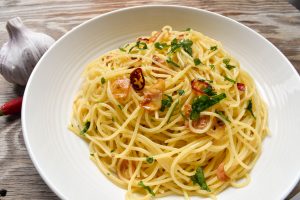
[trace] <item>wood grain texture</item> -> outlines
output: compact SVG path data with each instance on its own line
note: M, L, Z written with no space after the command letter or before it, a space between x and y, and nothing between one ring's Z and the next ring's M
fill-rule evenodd
M99 0L49 0L45 1L35 0L0 0L0 45L6 42L8 37L5 27L7 20L17 16L21 17L26 25L30 28L34 30L47 33L56 39L60 38L63 34L77 25L95 16L120 8L139 5L158 4L163 4L184 5L209 10L227 16L240 22L255 30L268 39L284 53L298 71L300 73L300 12L286 1L282 1L270 0L266 1L218 0L205 1L195 0L178 1L166 0L129 0L125 1ZM0 197L1 200L32 199L58 199L55 194L51 191L38 174L31 161L25 146L22 133L20 116L13 117L0 117L0 189L6 189L8 192L6 197ZM0 75L0 104L18 95L22 95L23 89L7 82ZM296 192L300 191L300 183L294 190L287 199L290 199Z

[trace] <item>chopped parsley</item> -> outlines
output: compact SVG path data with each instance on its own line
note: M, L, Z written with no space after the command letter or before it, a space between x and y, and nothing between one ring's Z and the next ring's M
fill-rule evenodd
M119 103L118 106L121 111L122 109L122 107Z
M125 52L127 51L122 47L119 47L119 50Z
M254 119L256 119L256 118L253 113L252 108L252 100L250 100L249 99L248 104L246 108L246 110L248 110L250 112Z
M216 113L221 116L221 118L225 120L230 123L232 122L228 119L227 115L226 117L223 111L216 110L215 113Z
M215 69L215 65L211 64L209 66L213 71Z
M200 59L199 58L195 58L194 61L195 66L200 65L202 63Z
M202 189L207 191L210 192L210 190L206 182L204 174L202 167L198 167L196 170L195 176L194 174L191 178L191 180L192 180L194 184L198 184L201 188Z
M167 47L169 46L165 43L161 43L157 42L154 44L155 48L156 48L160 50L165 49L163 48Z
M154 161L153 157L147 157L146 160L149 164L152 164Z
M181 89L179 91L178 89L178 93L181 97L185 92L185 91Z
M87 132L90 126L90 122L88 121L84 124L83 128L80 133L81 134L83 135L84 134Z
M104 84L106 81L104 77L102 77L101 80L101 84Z
M94 156L94 153L90 153L90 156Z
M230 78L225 75L224 77L224 81L225 80L229 81L235 84L236 82L236 81Z
M228 64L230 63L230 59L228 58L224 59L223 58L223 63L224 63L226 68L229 70L233 69L234 67L235 69L235 66Z
M184 31L190 31L191 29L192 28L188 28Z
M216 51L217 50L217 46L213 46L211 47L210 48L211 51Z
M137 184L142 187L146 190L153 196L155 196L155 194L149 186L144 185L143 181L141 181Z
M171 105L173 101L172 97L168 95L165 94L165 96L168 98L162 99L161 104L162 104L160 110L160 111L164 112L165 108L169 108Z
M190 118L191 120L195 120L199 118L201 112L210 107L218 103L225 98L226 98L226 94L225 93L221 93L221 94L210 97L205 95L196 97L193 101L192 104L192 110L190 114Z
M129 49L129 52L131 52L135 47L141 50L144 50L148 48L146 43L138 41L137 40L136 44Z
M178 65L178 64L171 60L170 56L166 61L167 63L179 68L181 67Z
M205 93L205 94L209 96L213 96L217 94L216 93L213 89L211 85L209 85L205 88L201 90Z
M116 149L113 149L109 152L113 153L115 150Z
M191 47L193 43L191 40L188 39L182 40L180 43L176 38L171 41L171 49L169 53L173 53L178 49L182 47L186 53L188 53L191 57L192 55L192 49Z

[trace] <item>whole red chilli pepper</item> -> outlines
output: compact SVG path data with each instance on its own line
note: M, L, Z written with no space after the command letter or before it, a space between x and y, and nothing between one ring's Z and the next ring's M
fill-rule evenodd
M22 103L23 97L18 97L16 98L11 100L3 104L0 108L0 116L6 115L10 115L17 114L21 112Z

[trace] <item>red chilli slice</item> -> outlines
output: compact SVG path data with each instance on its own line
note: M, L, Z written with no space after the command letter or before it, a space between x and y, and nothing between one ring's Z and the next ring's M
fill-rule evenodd
M203 90L208 87L209 87L209 84L206 82L201 80L195 79L191 81L191 84L193 91L194 92L199 95L200 94L204 94Z
M17 114L21 112L22 103L23 97L19 97L14 99L13 99L7 102L0 107L0 116L5 115L10 115Z
M245 85L242 83L237 83L237 87L239 91L245 91Z
M142 70L141 68L137 68L131 72L130 77L130 83L131 83L133 88L138 91L142 90L144 88L145 84L145 80L143 75Z

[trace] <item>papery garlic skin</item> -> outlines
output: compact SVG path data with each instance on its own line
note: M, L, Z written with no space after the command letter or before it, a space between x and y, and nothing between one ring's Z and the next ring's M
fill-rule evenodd
M55 41L53 38L45 34L41 33L34 32L30 30L24 25L19 17L17 17L8 21L6 27L9 34L9 38L8 42L3 45L0 51L0 72L7 81L21 85L26 85L27 82L32 71L39 60L42 56L47 50Z

